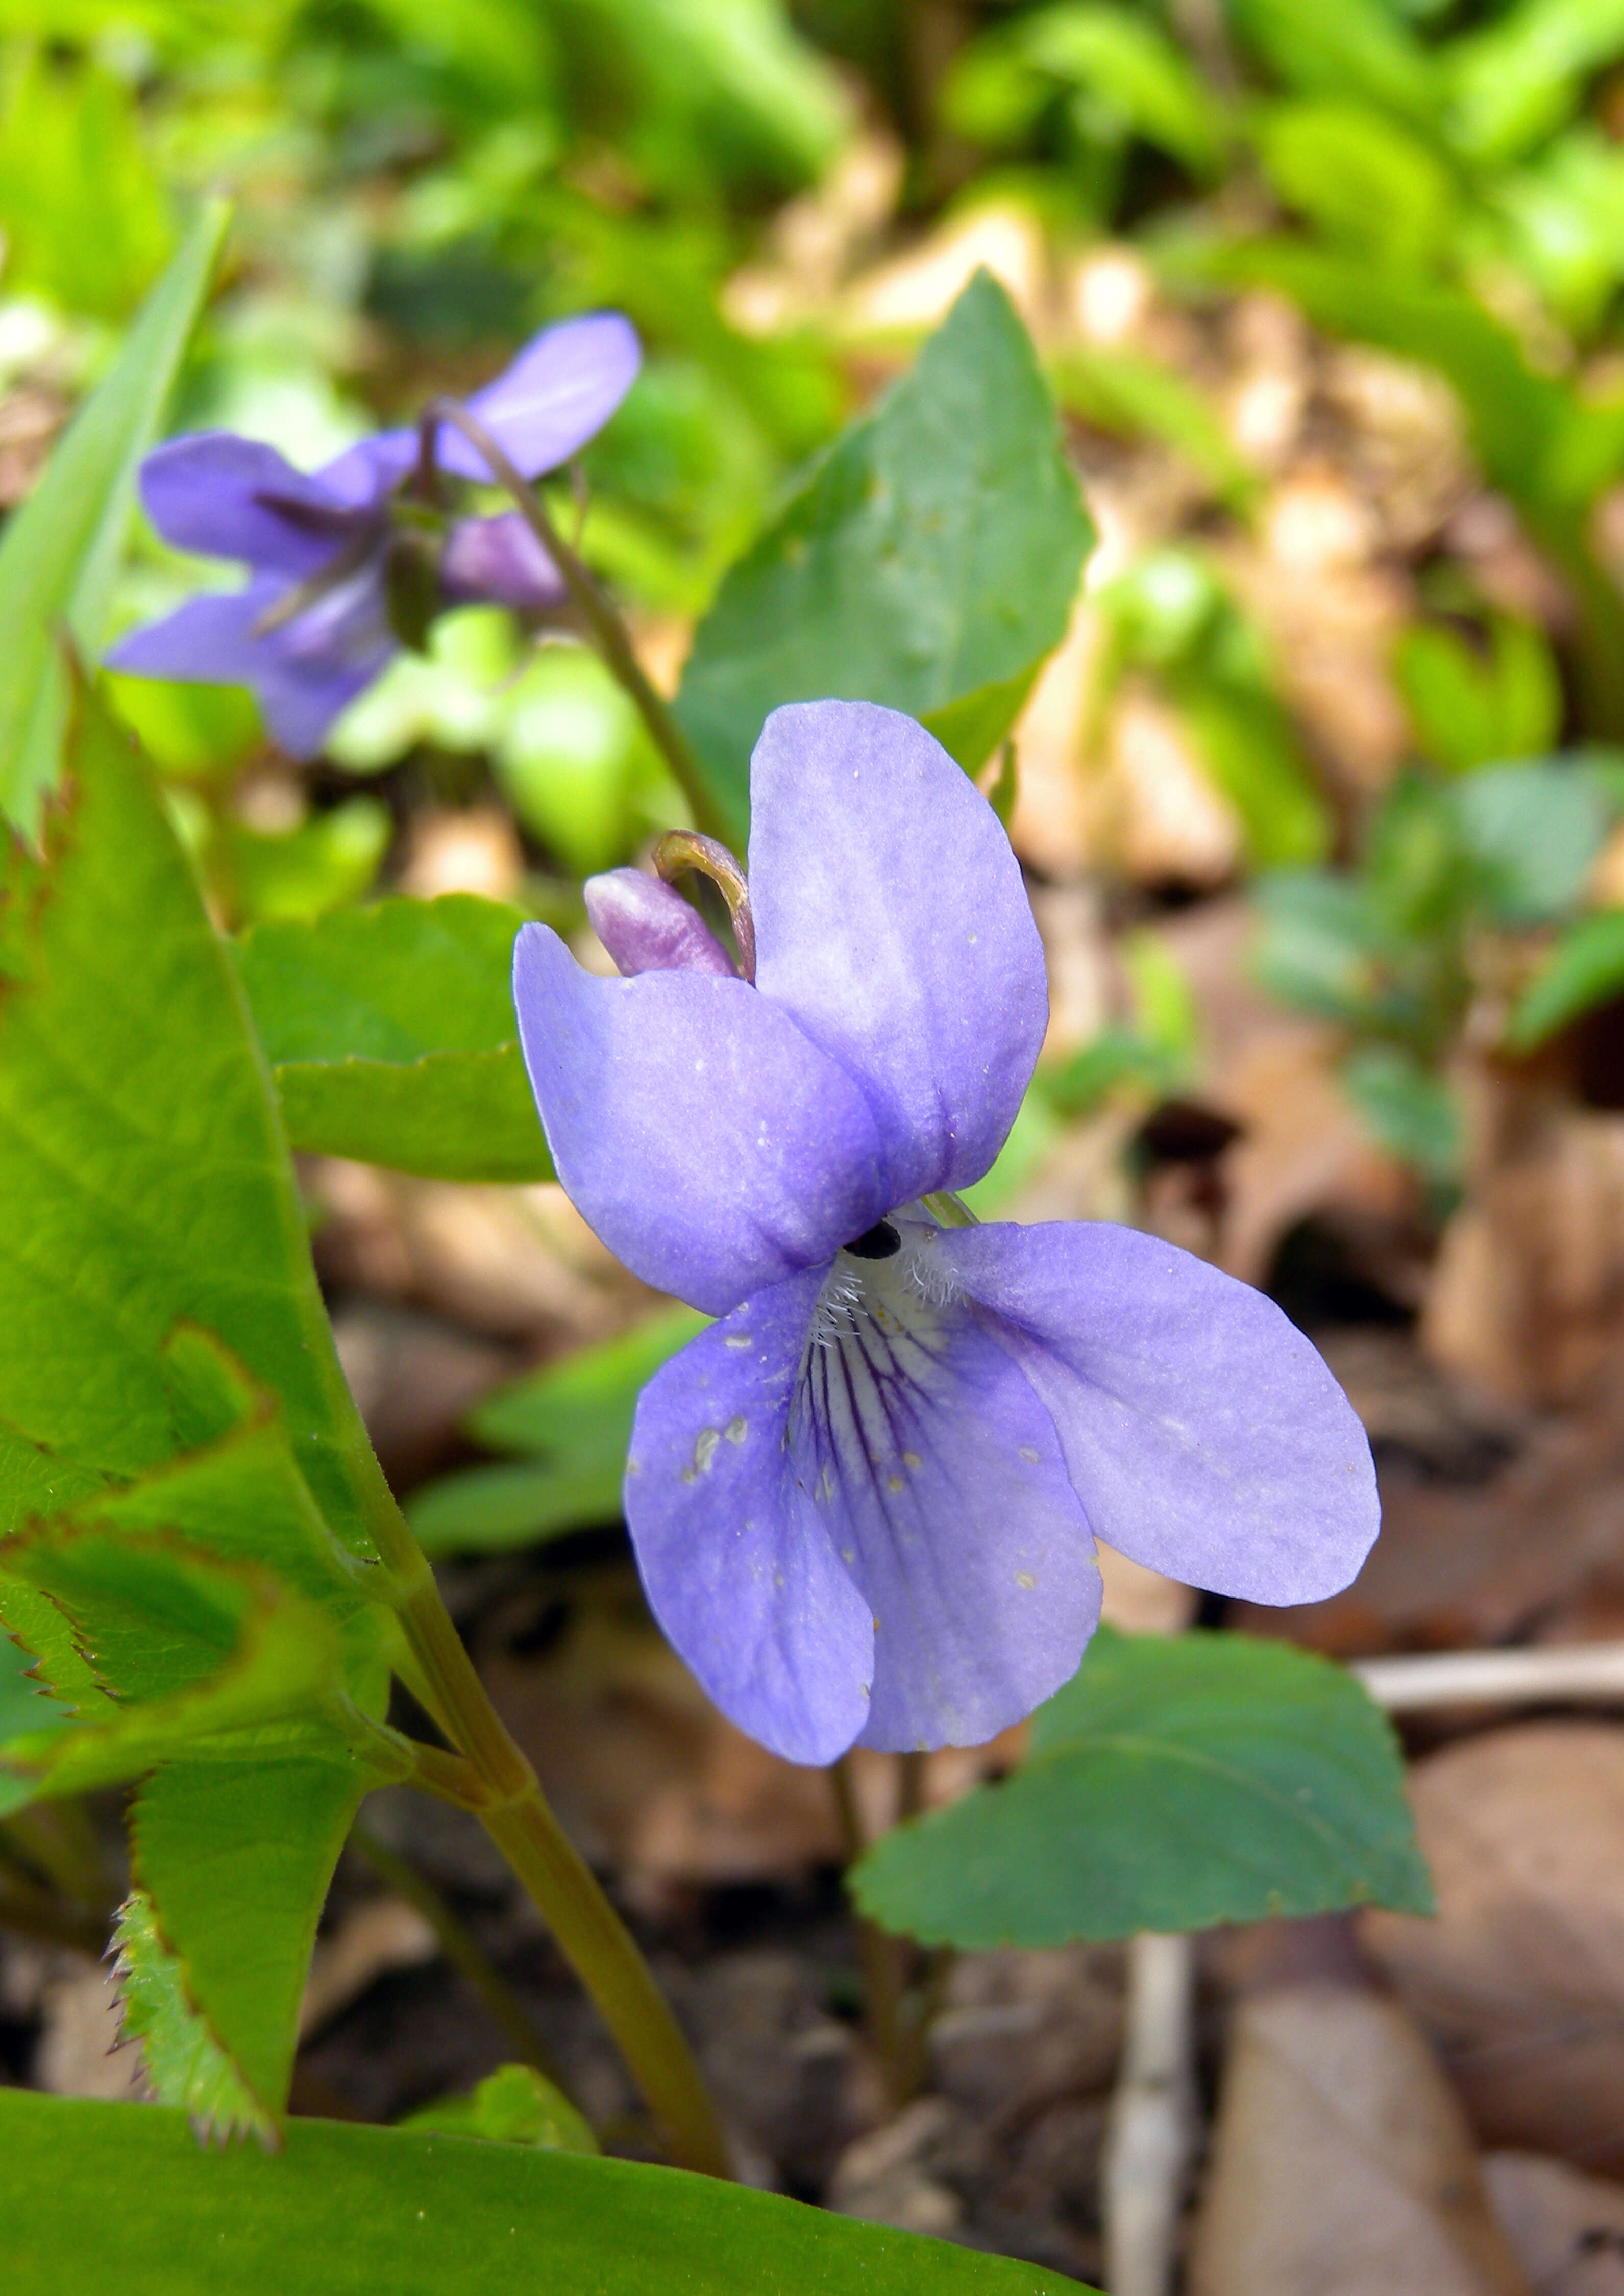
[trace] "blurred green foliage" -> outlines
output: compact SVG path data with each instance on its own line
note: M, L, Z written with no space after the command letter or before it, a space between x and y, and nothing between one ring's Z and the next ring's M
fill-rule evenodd
M1490 890L1472 824L1498 768L1624 739L1624 604L1598 538L1597 506L1624 475L1624 0L494 0L467 10L390 0L0 0L0 386L77 392L102 374L209 192L237 203L226 269L168 419L244 429L311 466L437 390L468 388L546 320L602 304L627 310L645 340L644 373L578 470L582 552L636 616L669 629L671 661L701 620L684 708L745 678L742 625L794 608L796 674L833 690L875 685L876 609L855 589L847 630L802 610L799 520L866 451L846 424L900 362L828 302L838 272L816 253L864 135L877 127L902 153L892 248L994 196L1031 217L1060 266L1103 235L1128 242L1198 314L1236 288L1284 294L1319 329L1434 368L1454 390L1474 457L1567 590L1569 611L1545 627L1441 579L1398 640L1391 673L1412 726L1414 772L1356 802L1330 783L1221 543L1255 521L1267 483L1202 381L1140 340L1042 340L1047 379L1068 422L1166 450L1205 503L1195 530L1120 558L1095 594L1105 640L1091 696L1095 734L1127 679L1158 692L1237 820L1244 870L1258 873L1269 982L1348 1029L1349 1090L1379 1133L1429 1173L1452 1168L1443 1079L1489 944L1521 949L1508 1044L1530 1045L1620 988L1612 926L1586 915L1585 871L1521 905ZM387 884L422 805L483 798L510 810L524 843L521 906L575 916L570 880L624 860L685 810L634 712L593 658L564 645L533 651L503 614L453 614L348 715L318 777L287 775L240 693L119 678L111 699L170 781L173 810L227 923L319 917ZM994 748L1058 614L1022 595L1015 564L981 578L1014 674L955 699L943 734L965 755ZM1050 1113L1192 1072L1130 1019L1109 1029L1045 1090ZM150 619L222 570L177 558L146 537L123 575L114 620ZM775 324L744 326L728 283L797 247L813 289ZM735 778L753 715L788 659L775 624L723 740ZM890 685L929 708L946 672L923 659ZM1540 854L1576 816L1567 795L1530 830ZM857 523L840 548L879 567L890 545ZM945 560L926 538L907 586L922 596ZM1537 764L1565 792L1596 786L1591 769ZM554 515L580 515L561 480Z

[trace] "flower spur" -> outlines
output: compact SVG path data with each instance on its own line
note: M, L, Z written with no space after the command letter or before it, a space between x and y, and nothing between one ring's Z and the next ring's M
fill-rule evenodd
M588 975L547 927L526 925L515 947L515 996L527 1064L562 1184L600 1236L637 1275L720 1318L655 1374L637 1406L625 1485L626 1516L650 1602L665 1632L718 1704L750 1735L794 1761L824 1764L854 1743L902 1750L980 1742L1049 1696L1075 1669L1100 1613L1095 1538L1187 1583L1267 1603L1319 1600L1353 1578L1378 1528L1374 1472L1363 1428L1316 1349L1265 1296L1155 1237L1109 1224L956 1225L951 1195L988 1169L1021 1102L1047 1023L1044 956L1014 857L992 810L947 754L913 720L870 704L826 701L776 710L754 752L747 899L756 960L749 980L670 886L628 870L591 882L588 910L622 977Z

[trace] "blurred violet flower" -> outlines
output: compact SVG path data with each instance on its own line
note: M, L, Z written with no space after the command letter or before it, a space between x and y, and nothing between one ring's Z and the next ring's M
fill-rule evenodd
M758 958L752 983L669 886L627 869L589 884L588 909L623 978L591 976L545 926L526 925L515 947L515 995L527 1064L562 1185L602 1238L639 1276L720 1317L650 1382L637 1407L625 1488L627 1518L653 1611L716 1703L752 1736L796 1762L824 1763L853 1743L906 1750L980 1742L1030 1710L1073 1674L1100 1612L1095 1538L1181 1581L1270 1604L1320 1600L1350 1581L1378 1529L1374 1464L1361 1424L1316 1349L1265 1296L1156 1237L1110 1224L973 1225L947 1195L987 1172L1015 1116L1046 1032L1046 967L1016 860L991 808L946 752L912 719L869 704L826 701L776 710L754 752L748 890Z
M517 513L480 518L448 515L418 487L419 433L401 429L363 441L313 475L298 472L271 447L221 430L172 439L145 459L142 498L159 533L178 549L246 562L251 577L244 590L194 597L165 619L125 637L108 657L111 668L138 675L252 686L275 739L294 757L315 756L334 718L384 668L403 642L417 644L432 613L453 604L488 601L535 615L560 605L566 590L546 554ZM641 363L636 336L625 317L604 313L563 323L541 332L500 377L468 400L468 407L528 478L561 465L602 427L626 395ZM443 426L436 439L436 471L458 480L485 481L492 475L467 439Z

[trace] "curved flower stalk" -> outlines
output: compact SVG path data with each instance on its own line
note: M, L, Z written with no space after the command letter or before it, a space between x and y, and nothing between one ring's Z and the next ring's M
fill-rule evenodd
M127 636L108 657L112 668L141 675L252 686L275 738L294 757L315 756L339 712L382 671L402 643L418 644L432 614L453 604L488 601L535 615L560 608L568 595L564 579L520 512L481 518L455 516L442 503L442 478L489 482L487 461L455 430L439 433L431 463L416 430L396 430L363 441L313 475L298 472L271 447L224 431L202 432L169 441L144 461L142 499L160 534L179 549L245 562L251 578L242 591L194 597L164 620ZM469 410L527 479L557 468L590 439L613 414L636 375L641 354L631 324L617 314L602 314L561 324L539 334L501 376L469 400Z
M640 1398L626 1477L626 1514L652 1605L667 1634L721 1709L767 1746L800 1763L826 1763L853 1743L902 1750L979 1742L1027 1713L1074 1672L1100 1612L1095 1538L1188 1583L1269 1603L1318 1600L1352 1578L1378 1528L1374 1472L1362 1426L1316 1349L1264 1296L1157 1238L1110 1224L963 1225L949 1197L988 1170L1018 1110L1046 1027L1045 962L1015 859L991 808L938 743L911 719L872 705L828 701L775 711L754 754L748 889L756 955L750 981L668 885L622 870L588 887L593 920L625 978L589 976L549 929L526 925L515 948L515 994L527 1063L561 1179L598 1234L637 1275L721 1318L659 1373Z

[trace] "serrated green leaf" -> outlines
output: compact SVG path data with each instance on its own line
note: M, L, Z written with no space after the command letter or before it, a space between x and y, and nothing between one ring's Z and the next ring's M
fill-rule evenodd
M10 1430L0 1425L0 1539L23 1526L27 1521L61 1513L103 1486L104 1479L93 1470L60 1458Z
M523 918L504 904L453 894L431 902L395 898L308 922L279 922L252 929L239 944L242 971L260 1037L275 1075L290 1136L296 1148L352 1157L432 1177L531 1182L551 1177L552 1166L518 1046L511 986L513 945Z
M1390 1726L1360 1686L1341 1669L1288 1645L1223 1634L1127 1637L1102 1628L1076 1677L1034 1716L1029 1757L1013 1778L886 1835L853 1869L852 1890L861 1910L886 1928L967 1948L1044 1946L1378 1904L1413 1913L1431 1910L1431 1893L1405 1801L1402 1765Z
M474 1468L447 1477L413 1496L406 1511L419 1541L431 1555L461 1551L496 1551L619 1518L627 1452L637 1397L649 1377L709 1321L693 1310L675 1308L646 1320L630 1332L583 1350L494 1391L469 1415L468 1431L492 1448L528 1455L520 1464Z
M21 1620L0 1622L0 1745L11 1738L70 1720L72 1710L37 1674L39 1656L25 1632Z
M221 201L205 204L177 254L139 315L118 360L57 447L37 488L7 523L0 548L0 626L6 636L0 660L0 812L31 833L37 824L41 795L54 784L69 701L60 633L65 626L87 653L100 647L141 459L152 443L208 288L225 230L227 211Z
M400 2126L415 2130L472 2136L489 2141L526 2144L549 2150L595 2154L600 2150L589 2127L570 2102L533 2066L515 2063L503 2066L478 2084L468 2095L446 2098L409 2116Z
M289 1443L328 1522L359 1550L374 1470L333 1349L284 1141L230 955L208 922L195 882L157 797L124 736L87 693L70 740L74 794L48 824L48 866L42 880L21 856L12 864L29 887L8 947L11 979L0 982L0 1201L29 1207L0 1261L0 1420L48 1452L107 1475L135 1477L173 1456L179 1445L176 1361L164 1351L183 1324L212 1332L258 1384L280 1397Z
M1513 1050L1531 1051L1559 1029L1593 1007L1624 994L1624 911L1609 909L1581 918L1558 942L1518 1002L1506 1031L1506 1042Z
M337 1546L297 1469L272 1398L258 1398L253 1417L206 1447L166 1463L133 1485L90 1496L74 1510L75 1522L135 1533L172 1530L229 1562L265 1564L282 1582L343 1619L366 1603L349 1560Z
M1092 529L1061 447L1055 414L1029 340L1004 291L983 272L972 281L914 366L871 414L850 426L754 548L730 572L696 635L676 708L709 777L718 806L741 838L748 819L748 758L768 711L783 702L828 697L874 700L925 718L990 688L1004 688L1008 716L984 715L974 728L990 755L1018 708L1021 684L1063 636Z
M832 2214L734 2184L636 2163L390 2129L294 2120L276 2157L249 2145L213 2157L196 2145L183 2112L0 2090L0 2208L10 2268L29 2296L83 2296L86 2288L115 2289L124 2296L483 2296L530 2281L559 2296L1073 2296L1079 2285L1058 2272Z
M52 1689L78 1701L68 1727L42 1725L0 1745L0 1809L137 1777L160 1761L207 1749L219 1760L276 1740L330 1743L346 1756L349 1739L334 1714L342 1686L342 1645L332 1623L259 1570L233 1567L177 1540L86 1526L56 1524L0 1548L0 1620L29 1647L43 1640L37 1672ZM17 1601L18 1587L45 1595L71 1631L65 1648L40 1635L41 1613ZM65 1655L93 1669L96 1692L86 1695L78 1663L62 1664Z
M124 2041L139 2043L146 2080L157 2102L184 2109L196 2132L205 2139L224 2141L250 2133L267 2142L275 2136L275 2125L185 1996L180 1964L162 1942L149 1898L139 1890L132 1891L120 1910L113 1938Z
M230 1763L175 1760L144 1782L130 1816L134 1878L153 1905L159 1934L177 1964L181 1992L265 2113L278 2115L285 2102L296 2045L299 2011L319 1915L340 1849L363 1795L378 1779L361 1759L349 1753L335 1733L324 1751Z

